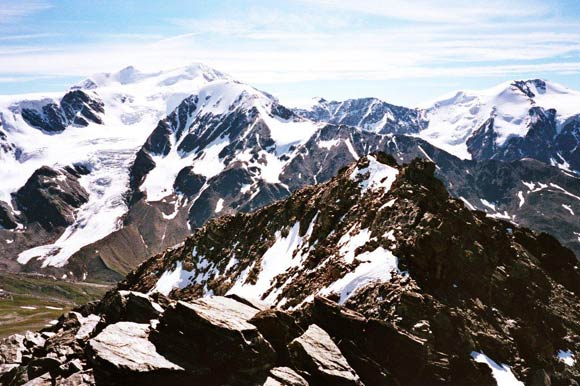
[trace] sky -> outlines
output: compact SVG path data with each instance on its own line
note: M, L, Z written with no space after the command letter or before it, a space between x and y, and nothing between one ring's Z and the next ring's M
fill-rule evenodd
M113 72L130 65L144 71L167 69L200 62L227 73L237 79L274 94L284 103L291 105L302 104L314 97L338 100L360 97L377 97L395 104L414 106L448 92L461 89L483 89L511 79L545 78L580 90L580 1L570 0L445 0L165 0L0 0L0 95L65 90L71 85L97 72Z

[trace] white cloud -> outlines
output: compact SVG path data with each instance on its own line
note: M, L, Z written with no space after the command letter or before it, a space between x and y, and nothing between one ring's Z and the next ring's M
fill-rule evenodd
M146 70L175 67L197 61L213 66L243 81L262 85L267 84L325 80L378 80L470 77L474 78L535 76L534 73L561 74L580 73L580 25L571 21L557 18L541 4L519 0L482 2L410 0L340 0L302 0L295 2L304 8L303 12L292 11L247 9L240 14L227 14L217 17L167 19L167 24L177 30L174 35L163 37L153 33L134 34L127 33L93 34L82 44L29 45L19 40L33 41L33 35L0 39L0 82L9 82L19 78L87 76L95 72L114 71L131 64ZM45 2L29 1L29 12L33 12L31 4L48 6Z
M15 22L19 20L23 17L27 16L33 13L51 8L51 4L49 2L42 0L20 0L16 1L12 0L0 0L0 23L6 23Z
M526 17L546 14L549 9L546 5L534 0L523 1L519 0L508 1L504 0L474 0L470 1L460 0L342 0L338 1L332 0L298 0L302 2L320 5L335 10L340 9L354 12L378 15L402 20L437 23L465 24L499 18L518 17Z

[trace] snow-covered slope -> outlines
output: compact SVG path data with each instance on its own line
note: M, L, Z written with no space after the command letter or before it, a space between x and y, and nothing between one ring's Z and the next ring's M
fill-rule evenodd
M506 82L486 90L454 92L423 104L420 109L411 109L392 105L373 98L354 99L341 102L329 102L321 98L308 108L294 109L297 113L315 120L354 126L373 132L415 135L444 150L462 159L495 159L511 161L529 157L567 170L580 171L580 92L569 89L559 84L537 79Z
M274 97L202 65L194 65L165 72L143 73L132 67L110 74L97 74L72 87L64 96L55 94L5 97L0 101L2 140L0 178L6 182L0 189L1 214L11 220L10 244L0 244L2 255L17 255L18 263L60 268L68 263L70 257L82 249L133 224L138 233L120 237L131 243L155 252L166 244L185 236L189 211L190 223L197 226L212 214L226 213L239 204L232 202L240 192L256 206L290 193L287 186L280 182L280 175L297 147L307 141L320 125L296 115L278 104ZM72 177L88 194L88 202L70 208L65 199L63 210L75 216L59 216L72 221L55 227L50 219L43 222L42 236L33 242L26 234L32 232L30 215L18 200L18 193L25 185L28 190L38 190L49 195L51 189L63 189L45 178L38 183L27 183L34 172L44 165L58 169L69 167L80 168L84 173ZM83 250L99 260L103 258L101 247L95 246L91 251ZM204 191L212 192L210 200L198 200ZM105 257L104 265L112 265ZM157 222L151 216L160 218Z
M424 112L418 109L414 109L390 104L375 98L371 98L351 99L340 102L334 101L328 101L322 98L315 98L310 106L294 110L299 114L313 120L359 127L367 131L379 133L403 133L407 134L417 132L424 128L426 123L423 116Z
M190 177L195 176L202 180L208 181L222 173L229 166L251 170L251 183L243 189L251 193L259 181L272 184L280 183L279 176L291 157L295 148L308 140L320 125L296 116L278 104L275 98L250 86L229 80L210 82L195 94L184 100L170 116L159 124L148 140L143 149L144 153L150 158L152 170L145 174L140 190L146 193L147 201L158 201L173 193L172 188L180 171L188 166L190 173Z
M495 144L499 147L504 146L509 138L526 136L534 119L530 112L531 107L540 107L546 110L555 108L558 133L571 118L580 114L580 92L574 91L555 83L536 79L532 80L507 82L486 90L476 91L460 91L444 96L426 104L425 108L428 127L419 134L423 138L436 146L448 151L462 158L472 158L467 143L468 139L492 117L494 123L493 128L496 135Z
M18 202L13 201L13 196L26 182L36 170L43 166L62 167L81 164L88 172L80 177L80 183L89 194L89 202L80 208L74 222L70 224L57 240L50 240L49 244L25 251L15 251L21 254L17 261L24 263L35 257L44 257L43 265L62 266L73 253L83 246L100 239L120 227L122 217L128 210L124 197L129 185L129 168L133 161L136 152L160 120L170 112L187 96L211 82L229 77L202 65L194 65L184 68L151 74L142 73L130 66L116 73L97 74L75 86L63 96L58 94L43 94L8 96L0 97L1 130L6 144L4 151L0 150L0 201L18 212ZM26 233L26 216L19 218L19 232ZM65 114L71 107L78 106L69 116ZM91 106L97 106L96 111L91 111Z

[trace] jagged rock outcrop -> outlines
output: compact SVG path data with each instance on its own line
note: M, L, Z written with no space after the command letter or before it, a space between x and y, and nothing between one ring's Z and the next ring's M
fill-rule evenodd
M307 386L308 382L302 377L290 368L286 367L276 367L271 370L268 377L262 386Z
M314 324L309 326L305 333L292 341L289 345L291 360L297 368L309 374L314 384L353 385L362 385L354 370L350 367L347 361L342 355L339 349L326 332Z
M82 171L71 168L62 169L58 170L47 166L43 166L34 172L23 187L19 189L15 196L19 208L26 217L28 222L37 222L45 228L50 230L72 224L75 218L75 210L88 201L88 193L78 181Z
M30 125L49 133L58 133L63 131L70 125L85 127L91 123L102 124L103 122L101 115L104 114L104 104L96 94L91 92L75 89L65 94L58 104L54 101L46 101L36 104L23 102L20 106L22 118Z
M254 308L226 297L195 299L189 303L179 301L167 309L161 318L152 339L159 352L194 376L214 382L233 383L235 378L250 378L265 372L274 366L276 355L270 344L265 340L256 327L248 322L258 311ZM219 375L224 368L228 369L227 374Z
M121 385L133 382L140 384L162 384L166 382L171 382L171 378L183 372L182 368L166 359L156 351L155 346L148 339L150 327L148 324L141 324L130 322L118 322L108 326L95 337L89 341L88 351L89 359L92 363L96 380L100 384Z
M133 382L142 385L226 385L303 386L327 380L352 384L362 384L329 336L319 327L313 326L291 342L291 336L284 335L282 326L270 326L273 335L285 337L280 341L289 350L296 353L292 360L283 354L279 359L280 366L275 364L278 353L250 322L259 311L247 304L251 299L216 297L210 297L187 302L171 300L158 319L152 319L145 323L126 321L114 321L101 314L101 324L84 337L78 337L86 318L75 312L61 318L57 326L45 330L41 335L47 337L45 344L37 340L37 351L26 351L24 336L14 336L3 341L2 346L12 363L0 366L0 380L7 385L21 385L27 382L43 385L125 385ZM56 354L49 344L49 340L62 342L65 336L76 336L77 347L64 355ZM126 292L111 291L97 308L105 310L111 299L126 297ZM286 318L295 324L295 317L286 313ZM144 320L147 311L141 308ZM20 356L27 357L23 363Z
M13 212L12 208L10 208L6 202L0 201L0 228L9 229L15 229L18 225L17 218Z

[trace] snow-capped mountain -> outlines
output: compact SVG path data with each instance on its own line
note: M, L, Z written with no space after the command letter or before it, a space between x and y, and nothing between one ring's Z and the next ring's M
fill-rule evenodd
M423 130L428 123L425 119L423 110L417 109L412 109L387 103L376 98L367 98L346 100L342 102L332 101L328 101L323 98L318 98L313 100L312 104L309 108L295 109L296 113L313 120L358 127L368 131L379 133L387 133L406 134L417 133Z
M36 383L118 385L302 385L434 385L573 385L580 377L580 309L580 276L575 255L552 238L469 209L461 199L453 199L434 175L435 164L419 159L402 166L385 153L373 153L346 167L329 181L297 190L291 196L252 213L240 213L211 220L179 245L145 261L98 302L92 302L62 316L55 324L36 334L14 335L0 342L0 355L10 367L0 367L0 381L10 385L26 375Z
M65 94L41 94L0 97L0 178L3 182L0 188L0 218L10 219L0 222L0 227L17 230L6 237L0 248L3 261L8 254L17 254L19 263L25 263L34 257L43 256L42 265L62 266L72 254L82 247L106 236L121 226L121 218L128 210L124 198L129 182L129 167L134 162L135 153L149 135L159 120L175 109L184 98L211 81L229 77L201 64L171 71L155 73L143 73L132 67L110 74L98 74L73 87ZM43 227L38 230L25 226L33 222L36 210L20 201L19 189L47 190L46 196L57 193L65 188L58 183L52 188L44 184L26 184L42 166L56 169L55 181L66 181L68 176L58 171L71 167L84 172L74 178L88 197L86 205L65 200L56 211L77 210L74 219L70 217L63 223L47 218ZM44 232L56 227L66 227L66 232ZM27 250L32 244L38 248ZM49 243L43 246L43 239Z
M341 102L329 102L321 100L308 109L295 109L298 114L330 122L345 123L368 130L385 133L399 133L415 135L460 158L477 160L492 159L511 161L529 157L569 170L580 171L580 134L579 129L580 93L558 84L538 79L508 82L486 90L476 91L460 91L443 96L432 102L425 103L420 109L409 109L390 105L375 99L358 99Z
M50 272L80 279L117 280L147 257L176 244L209 219L221 215L248 212L288 196L298 188L329 180L343 167L372 151L386 151L403 163L418 157L436 162L438 175L452 194L463 199L469 207L541 231L548 231L580 254L580 233L575 216L580 212L580 185L575 174L546 164L519 159L505 168L501 162L462 160L420 138L431 131L435 110L410 109L391 105L373 98L343 102L318 101L313 109L289 110L274 97L200 64L165 72L143 73L130 67L114 74L98 74L74 86L66 95L4 97L2 104L0 174L6 182L0 193L0 230L0 262L6 269Z
M106 252L96 247L88 251L82 249L120 230L131 240L130 253L140 257L176 243L189 233L188 214L202 211L201 220L191 215L190 223L196 226L221 209L231 210L228 194L218 198L211 196L212 207L192 207L200 193L228 189L235 195L239 189L255 207L291 193L277 178L294 150L312 135L319 124L297 116L277 103L274 97L231 79L225 75L200 64L167 72L143 73L131 67L114 74L98 74L78 84L61 98L55 95L5 98L2 111L3 177L6 182L2 191L2 226L11 230L2 246L2 256L18 255L18 263L48 268L64 266L75 252L88 253L98 261ZM20 196L57 196L62 191L64 198L45 207L58 208L54 213L44 213L40 222L35 216L38 208L27 206ZM119 271L126 271L136 264L126 256L118 265L105 260L104 265ZM36 181L33 173L43 167L52 168L54 176ZM75 194L84 196L83 202L65 199ZM150 223L156 215L163 224L156 228ZM77 175L66 175L66 167L78 170ZM31 223L38 223L40 230L32 230ZM125 250L116 252L126 255Z

